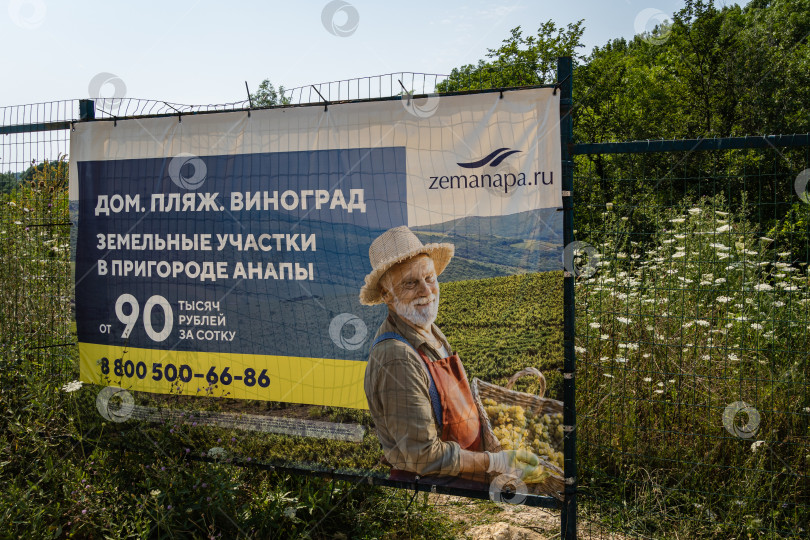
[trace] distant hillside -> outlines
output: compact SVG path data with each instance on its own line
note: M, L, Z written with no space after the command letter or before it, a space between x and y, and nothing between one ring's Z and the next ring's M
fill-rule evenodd
M554 209L544 209L505 216L489 217L470 216L442 223L411 228L424 243L453 243L457 254L445 273L444 281L452 281L509 275L518 273L551 271L561 269L562 239L562 215Z
M562 212L558 212L556 208L549 208L501 216L484 217L476 216L470 216L451 220L443 223L411 228L415 231L444 233L449 236L474 237L483 236L494 236L504 238L516 238L524 240L542 240L562 244Z

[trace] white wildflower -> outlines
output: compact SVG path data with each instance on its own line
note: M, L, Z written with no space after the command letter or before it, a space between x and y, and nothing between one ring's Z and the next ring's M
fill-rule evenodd
M657 389L656 388L655 393L659 394L663 394L665 390Z
M628 360L626 358L622 357L618 357L614 360L619 363L627 363Z
M791 254L791 252L781 252L777 254L780 257L789 257Z
M719 243L712 243L711 245L710 243L710 247L723 251L727 251L731 248L723 244Z
M674 258L681 258L685 256L687 254L683 251L678 251L671 256Z
M760 446L764 445L766 441L762 440L758 440L751 444L751 450L752 452L756 452Z
M722 284L727 282L726 278L723 278L721 277L714 280L715 285L716 284Z
M773 290L773 287L767 284L763 283L764 284L758 284L754 286L754 289L758 291L769 291Z
M597 329L601 328L601 324L597 322L592 322L588 325L592 328Z
M716 300L721 303L727 303L732 300L732 298L725 296L721 296L716 299Z
M733 353L729 353L728 355L728 359L732 361L740 361L740 359L737 355Z
M621 317L617 317L616 320L624 324L629 324L633 321L629 318Z
M62 388L62 390L68 393L74 392L80 389L83 385L82 381L76 380L65 384Z
M651 354L650 353L646 353L641 356L644 356L642 357L646 359L650 358Z
M575 346L575 352L578 354L586 354L586 352L587 352L585 348L580 346Z
M642 380L645 382L652 382L652 379L650 377L646 377Z
M731 229L730 225L724 225L715 230L716 233L721 233L730 231Z
M664 386L664 383L663 382L659 382L658 381L657 386L662 387Z
M757 323L753 323L752 325L751 323L751 328L755 330L762 330L763 328L763 326L761 324Z
M158 497L161 493L162 492L158 489L155 489L150 491L150 495L153 497Z
M702 360L706 361L710 360L710 355L702 355L701 358Z
M724 212L715 210L715 213L723 217L728 216L729 214L728 212Z
M710 322L705 320L695 320L695 324L697 324L701 326L706 327L710 326Z
M213 447L208 450L208 455L214 459L220 459L225 457L227 453L225 449L221 447Z
M694 215L700 214L701 212L701 208L697 207L693 207L693 208L688 209L689 214Z
M668 220L672 223L678 224L683 223L686 221L685 218L675 218Z
M785 303L781 301L776 301L773 303L774 307L781 307L785 306Z
M615 377L611 374L607 373L603 373L604 376L609 378L613 378Z

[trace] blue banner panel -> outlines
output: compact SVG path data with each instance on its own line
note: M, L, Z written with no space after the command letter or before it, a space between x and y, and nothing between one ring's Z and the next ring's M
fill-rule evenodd
M358 300L359 285L371 269L367 253L372 240L389 228L407 224L405 148L386 147L208 156L166 159L132 159L78 162L80 235L77 244L76 297L78 336L81 343L151 349L357 360L367 359L367 334L380 325L386 308L361 306ZM346 324L341 314L362 314Z

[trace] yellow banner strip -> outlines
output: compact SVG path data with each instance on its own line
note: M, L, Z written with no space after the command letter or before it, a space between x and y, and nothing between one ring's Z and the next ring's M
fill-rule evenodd
M333 359L205 352L170 351L119 347L85 343L79 343L81 381L90 383L152 393L190 395L273 401L363 409L368 408L363 386L366 362Z

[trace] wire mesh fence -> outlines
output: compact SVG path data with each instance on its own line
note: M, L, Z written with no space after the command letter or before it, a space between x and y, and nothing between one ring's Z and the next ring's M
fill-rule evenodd
M667 537L806 536L810 495L807 473L810 459L810 287L810 206L806 193L810 170L810 146L656 153L592 151L575 157L576 240L584 242L583 264L590 269L579 278L576 292L579 470L582 537ZM61 384L75 373L69 216L66 190L70 122L80 117L78 99L0 109L0 281L0 345L5 371L27 364ZM284 90L284 102L295 104L397 96L403 93L432 93L445 76L400 72ZM247 109L250 101L198 106L128 98L95 100L97 118Z
M808 221L810 214L804 178L810 166L810 148L806 147L659 153L594 154L578 156L575 184L577 240L585 242L589 269L577 284L578 432L582 516L613 523L625 535L647 537L802 537L807 534L810 403L810 299ZM588 535L593 522L581 521L581 531Z
M60 345L73 344L71 307L72 295L70 264L70 230L67 195L67 156L69 149L69 134L66 129L0 135L0 281L2 285L0 296L0 351L4 363L9 362L8 368L15 371L23 366L51 375L57 380L66 378L73 367L74 350ZM74 101L61 101L34 107L8 107L0 109L3 126L40 123L72 114Z

